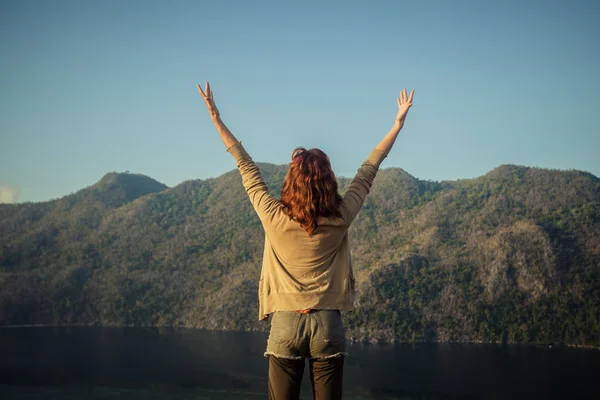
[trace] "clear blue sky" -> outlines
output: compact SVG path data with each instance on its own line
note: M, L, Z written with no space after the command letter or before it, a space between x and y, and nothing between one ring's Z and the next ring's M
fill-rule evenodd
M3 0L0 4L0 185L5 195L16 189L19 201L38 201L58 198L97 182L106 172L127 170L148 175L172 187L188 179L215 177L235 168L211 123L195 84L210 80L223 119L257 161L285 164L295 146L318 147L328 153L337 176L351 176L392 124L397 108L395 99L402 87L416 90L414 102L401 137L382 167L400 167L420 179L449 180L479 176L504 163L562 169L581 169L600 176L600 2L596 1L143 1L45 1Z

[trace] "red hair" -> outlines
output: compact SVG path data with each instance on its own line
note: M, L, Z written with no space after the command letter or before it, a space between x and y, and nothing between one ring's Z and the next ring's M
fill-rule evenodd
M342 199L338 192L338 186L327 155L319 149L313 149L307 150L301 146L293 151L289 169L284 181L281 193L281 201L289 215L301 224L308 234L312 235L318 226L317 222L318 216L342 218L338 208Z

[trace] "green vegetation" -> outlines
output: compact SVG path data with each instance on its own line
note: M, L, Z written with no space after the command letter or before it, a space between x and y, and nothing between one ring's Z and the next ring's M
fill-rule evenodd
M390 341L471 341L517 343L560 343L600 346L600 179L580 171L558 171L502 165L480 178L448 182L421 181L398 169L383 169L350 232L358 294L356 311L345 315L349 336L355 340ZM110 173L92 186L53 202L0 205L0 325L33 324L74 324L182 326L232 330L266 330L268 325L257 321L257 288L264 239L260 223L244 193L237 170L215 179L187 181L171 189L143 175ZM277 196L286 171L284 166L259 164L270 188ZM344 191L350 179L341 178L340 187Z

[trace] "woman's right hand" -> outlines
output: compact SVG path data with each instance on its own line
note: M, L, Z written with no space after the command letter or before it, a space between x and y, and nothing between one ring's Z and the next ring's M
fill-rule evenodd
M205 102L209 112L213 121L218 120L220 117L219 111L216 106L214 100L213 93L208 82L206 82L205 87L205 91L203 91L201 87L198 83L197 86L199 93L202 97Z
M414 94L414 90L411 91L410 96L406 96L408 95L405 87L404 89L400 91L400 96L397 100L398 104L398 113L396 117L396 121L402 123L406 117L409 109L412 105L413 96Z

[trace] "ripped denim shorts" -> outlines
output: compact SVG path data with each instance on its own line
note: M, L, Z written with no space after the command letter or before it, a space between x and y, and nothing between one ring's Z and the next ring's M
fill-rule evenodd
M308 314L295 311L282 311L276 312L272 315L271 328L267 344L267 350L263 355L267 356L271 355L279 358L294 359L301 359L305 358L318 359L347 356L346 349L345 333L340 310L311 310Z

